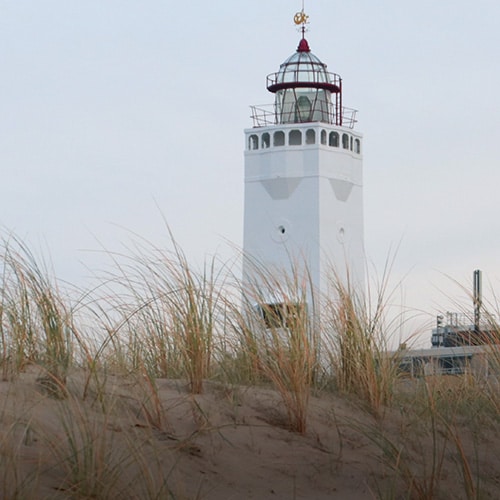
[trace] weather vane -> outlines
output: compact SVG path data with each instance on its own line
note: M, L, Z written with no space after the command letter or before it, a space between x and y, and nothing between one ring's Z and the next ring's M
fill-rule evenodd
M304 0L302 2L302 9L301 11L296 13L294 17L294 22L297 26L301 25L301 30L303 35L305 34L306 28L307 23L308 25L309 16L305 13L304 6Z

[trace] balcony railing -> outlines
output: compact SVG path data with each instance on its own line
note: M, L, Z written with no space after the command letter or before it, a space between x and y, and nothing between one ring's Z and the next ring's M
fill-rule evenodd
M251 106L251 117L253 121L253 127L263 127L271 125L276 125L282 123L292 123L295 121L284 120L280 119L280 115L275 104L271 104L267 105L261 105ZM334 106L331 103L329 111L324 113L326 119L319 121L323 123L334 124L353 129L357 121L357 110L351 108L343 107L341 113L339 114L335 112ZM310 123L307 121L298 121L295 123ZM340 114L340 124L338 122L338 118Z
M323 70L319 71L315 65L304 64L303 66L295 67L293 70L289 69L284 72L273 73L267 76L267 87L272 93L286 88L312 87L318 89L324 89L334 93L341 92L342 84L342 80L340 76L334 73L330 73Z

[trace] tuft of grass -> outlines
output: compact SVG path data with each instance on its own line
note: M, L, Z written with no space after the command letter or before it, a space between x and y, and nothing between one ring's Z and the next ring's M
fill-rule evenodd
M75 328L73 323L71 310L67 307L55 280L50 275L45 266L40 265L27 246L14 237L10 242L4 243L2 265L3 271L1 316L2 360L5 379L7 365L15 375L29 363L37 363L44 369L44 373L39 379L39 383L51 396L64 399L67 373L72 359L72 335Z
M62 474L61 482L58 486L58 490L67 492L71 496L90 498L106 498L116 485L119 478L119 472L125 459L119 459L117 463L113 454L113 444L111 434L107 428L106 418L102 423L90 417L83 406L75 399L60 405L57 417L62 428L62 434L58 440L53 440L53 436L46 436L46 445L50 448Z
M440 487L446 455L448 451L449 441L439 425L440 421L439 416L436 412L432 398L427 398L425 411L411 418L411 428L408 421L404 422L403 427L397 431L388 428L380 421L373 424L347 423L367 437L381 452L379 459L382 465L392 472L394 482L391 486L390 490L404 492L402 498L425 500L440 498Z
M345 283L334 276L333 287L335 291L333 298L326 298L324 328L324 335L327 340L327 352L332 364L337 387L342 391L355 394L368 404L369 408L376 414L392 402L395 382L398 378L398 353L390 354L388 347L388 339L392 326L386 322L388 277L386 268L382 282L378 288L374 303L353 291L349 283Z
M246 367L254 372L252 378L269 380L280 394L287 412L289 428L304 435L307 429L307 416L310 393L318 366L319 338L313 326L316 314L312 300L312 285L308 272L301 273L295 265L290 272L284 271L272 274L254 261L254 275L258 278L252 283L247 283L243 295L243 306L241 312L233 311L235 333L241 350L238 354L242 360L246 360Z
M496 429L496 425L486 425L484 416L458 401L464 396L461 377L440 375L420 380L407 381L406 387L412 387L404 397L397 395L398 408L394 407L383 420L379 419L372 423L347 422L348 426L352 427L369 439L380 452L378 459L382 465L392 473L391 498L425 499L444 498L457 495L468 499L485 498L497 487L495 477L489 477L484 472L488 465L488 451L481 446ZM456 476L458 470L458 479L451 485L445 478ZM378 491L387 491L383 484Z
M1 258L2 278L0 290L1 295L0 318L0 329L2 345L2 380L9 380L18 375L29 363L36 362L39 356L39 345L37 331L34 322L34 314L29 283L23 271L23 261L11 248L11 243L4 241Z
M140 385L145 398L140 402L141 408L141 412L149 426L158 430L164 430L167 424L163 404L159 395L156 379L144 366L142 372L142 377L140 377Z
M144 369L153 376L163 378L184 377L188 382L190 392L197 394L203 392L203 381L211 376L216 342L218 318L221 314L223 285L218 282L220 276L216 270L215 258L198 273L188 263L187 259L171 234L174 251L169 252L144 242L130 255L113 256L117 270L111 281L124 292L112 299L121 333L117 336L118 327L109 328L113 336L112 346L130 370Z

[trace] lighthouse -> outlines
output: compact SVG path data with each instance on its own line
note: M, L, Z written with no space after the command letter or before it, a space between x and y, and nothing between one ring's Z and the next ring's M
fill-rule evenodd
M343 106L343 83L340 76L329 71L326 64L312 53L309 43L305 36L308 17L302 9L294 18L302 33L296 51L281 64L278 71L267 76L267 90L274 95L274 103L268 106L251 106L253 127L245 130L244 253L243 282L251 286L259 286L262 270L278 279L288 273L305 276L311 285L309 295L331 296L339 282L359 294L364 293L365 265L363 230L363 174L362 170L363 136L354 129L356 122L356 111ZM267 300L272 305L278 305L280 298L270 293Z

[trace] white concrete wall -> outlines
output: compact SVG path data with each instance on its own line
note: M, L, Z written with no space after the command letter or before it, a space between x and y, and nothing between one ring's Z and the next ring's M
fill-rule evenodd
M246 130L245 177L244 252L270 269L290 269L292 262L299 263L299 267L307 265L316 289L324 293L328 292L326 277L334 267L342 279L346 279L345 269L349 269L353 283L364 293L364 272L365 264L363 234L362 160L362 155L342 148L342 134L346 133L362 141L362 136L352 130L321 123L280 125ZM273 132L281 130L287 134L291 130L302 130L302 145L273 147ZM248 150L248 137L254 134L260 136L267 132L271 137L271 147L267 149ZM340 144L338 148L320 144L321 130L340 132ZM316 143L311 145L305 144L308 129L316 130ZM243 272L249 278L250 269L246 265Z

